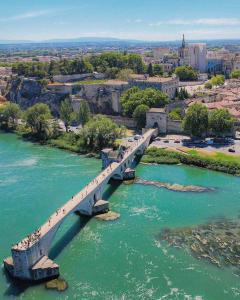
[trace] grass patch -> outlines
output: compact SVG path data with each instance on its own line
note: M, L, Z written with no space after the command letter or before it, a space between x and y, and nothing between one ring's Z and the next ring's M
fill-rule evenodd
M79 81L72 83L75 85L84 85L82 84L88 85L92 85L103 84L107 82L107 80L103 80L105 79L101 80L85 80Z
M84 149L82 145L82 141L78 138L78 136L73 133L63 133L65 134L61 134L57 139L52 139L48 141L48 144L55 147L73 152L81 154L85 154L87 153L86 149Z
M240 157L235 157L230 155L217 152L214 156L210 155L203 156L203 154L199 155L197 150L189 150L187 154L181 153L174 151L167 150L154 147L150 147L145 153L141 161L145 163L170 164L177 164L179 163L205 168L212 170L219 171L234 175L240 176Z

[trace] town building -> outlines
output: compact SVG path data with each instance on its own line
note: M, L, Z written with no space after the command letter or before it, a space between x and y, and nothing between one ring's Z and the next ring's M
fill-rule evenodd
M157 48L153 49L153 53L154 61L163 62L164 58L165 57L171 54L172 52L170 48L166 48L160 47L162 48Z
M153 88L160 90L168 95L170 99L174 98L176 94L176 90L178 89L179 85L179 80L176 76L168 77L150 77L147 75L142 75L134 74L129 81L130 86L136 86L140 88L140 89Z
M179 50L179 63L182 67L182 65L187 65L191 66L195 69L203 73L206 72L207 68L207 48L205 43L198 43L186 44L184 34L183 37L182 44Z
M162 134L178 134L183 133L183 130L181 125L181 121L176 120L171 120L168 116L168 107L164 108L151 108L146 114L146 128L158 128L159 133Z

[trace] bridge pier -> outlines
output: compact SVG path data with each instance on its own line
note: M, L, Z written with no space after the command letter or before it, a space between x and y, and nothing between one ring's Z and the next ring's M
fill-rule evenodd
M130 145L120 147L118 151L112 151L112 149L106 149L102 151L103 170L98 176L87 185L83 189L64 204L61 208L57 209L41 227L18 243L11 248L11 252L12 256L4 260L4 268L14 277L24 280L36 281L55 277L59 276L59 266L51 260L48 256L52 241L56 235L57 231L67 216L73 213L78 212L84 215L91 216L98 213L107 211L109 207L108 201L102 200L104 190L110 179L121 180L130 180L135 178L135 170L131 169L135 156L142 155L145 149L149 144L151 138L158 130L152 129L142 135L141 138Z

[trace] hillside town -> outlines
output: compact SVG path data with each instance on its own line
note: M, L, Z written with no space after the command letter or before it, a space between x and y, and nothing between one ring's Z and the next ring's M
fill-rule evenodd
M103 300L240 300L240 96L240 0L163 1L159 0L118 1L114 0L69 1L61 0L21 1L0 1L0 171L1 238L0 257L1 263L0 299L43 300L68 299Z
M234 137L240 121L240 46L230 45L213 49L205 43L187 43L183 34L182 43L177 47L145 47L140 48L136 46L135 51L131 48L129 53L122 54L116 48L114 52L109 52L109 49L97 49L93 52L86 49L82 51L73 51L74 55L69 55L64 50L65 56L58 56L59 50L55 50L55 56L38 56L31 57L32 52L18 57L9 55L8 61L3 55L0 59L0 80L1 102L10 101L18 104L25 109L36 103L41 102L48 104L54 116L59 117L61 101L68 97L75 112L79 110L81 101L87 101L91 111L94 114L100 113L108 116L120 124L132 129L136 128L136 121L131 114L125 112L121 102L122 95L135 86L141 90L150 89L158 90L167 95L169 101L167 105L159 110L159 114L162 118L159 127L161 134L184 134L181 122L189 107L196 103L200 103L206 106L209 111L216 109L226 109L235 120L234 130L229 134ZM153 126L154 121L150 122L150 114L152 117L153 106L146 115L147 122L144 126ZM120 59L125 59L124 55L129 58L129 63L124 66ZM64 64L69 68L69 70L64 70ZM49 64L49 70L45 69ZM156 118L157 109L154 113ZM41 54L41 50L37 51ZM75 63L76 67L72 67Z

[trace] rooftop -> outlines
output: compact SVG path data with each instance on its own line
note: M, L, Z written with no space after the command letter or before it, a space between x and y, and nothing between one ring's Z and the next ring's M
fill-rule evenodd
M173 77L150 77L147 75L137 74L133 74L132 76L131 74L131 79L137 81L157 82L156 83L168 82L174 79Z
M165 108L152 108L150 109L149 109L148 113L165 113Z

